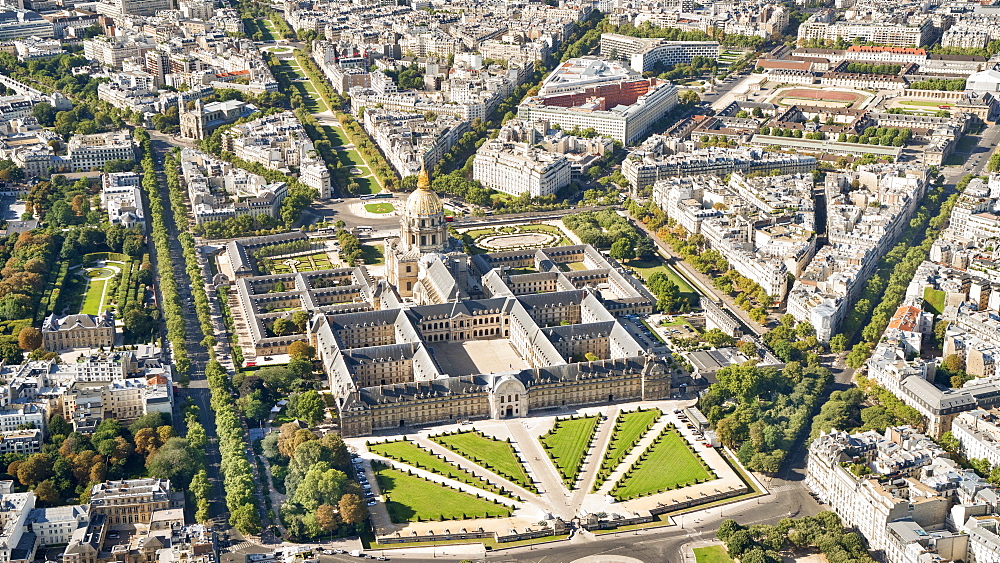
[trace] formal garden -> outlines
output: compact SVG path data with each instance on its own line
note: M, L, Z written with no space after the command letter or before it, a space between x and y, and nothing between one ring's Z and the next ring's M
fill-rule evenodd
M79 313L97 316L110 308L120 312L131 302L141 303L145 294L145 287L140 282L139 272L142 262L123 254L103 252L85 255L80 265L67 268L58 292L51 301L53 311L59 314L72 314Z
M373 463L373 468L391 520L395 523L430 521L461 520L475 518L505 517L511 515L512 509L506 505L458 490L388 466L381 463Z
M411 466L415 468L425 470L469 485L499 495L515 499L519 498L502 487L495 485L448 461L442 457L404 438L401 440L368 444L367 449L373 453Z
M477 430L449 432L431 437L432 440L477 464L523 487L530 492L537 493L537 489L528 474L523 463L510 442L489 437Z
M570 240L559 227L552 225L537 223L539 224L511 225L472 229L460 233L460 237L471 254L512 250L518 250L553 247L570 244Z
M597 491L616 469L661 416L662 412L657 408L639 410L619 413L592 490Z
M625 501L649 495L693 485L717 478L701 458L690 446L673 426L667 426L654 442L624 474L611 491L612 496L619 501Z
M556 419L552 429L540 438L540 442L560 473L564 483L570 489L574 488L585 458L596 435L600 416L594 415L580 417L572 416L568 418Z
M334 265L326 252L318 252L313 254L282 258L264 258L258 261L258 267L261 271L263 275L272 274L282 274L333 269Z

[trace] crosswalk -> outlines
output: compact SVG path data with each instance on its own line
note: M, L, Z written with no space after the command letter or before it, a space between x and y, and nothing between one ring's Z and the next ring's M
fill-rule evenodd
M230 552L236 552L240 550L251 546L258 545L253 542L249 541L243 541L236 544L231 545L227 551Z

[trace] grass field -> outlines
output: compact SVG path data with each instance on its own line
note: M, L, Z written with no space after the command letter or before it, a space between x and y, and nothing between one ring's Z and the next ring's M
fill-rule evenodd
M321 127L324 131L327 137L334 146L340 146L350 144L345 132L340 127L329 125L322 125Z
M687 281L672 268L667 265L663 259L658 256L651 260L634 260L627 263L627 266L633 269L639 274L643 281L648 280L651 275L657 272L661 272L677 285L680 291L680 296L686 299L692 308L699 309L699 295Z
M691 451L688 445L676 430L668 428L645 453L645 459L639 462L637 468L631 471L630 475L618 482L611 495L621 501L656 493L665 490L694 484L696 480L706 480L713 478L699 457Z
M382 202L380 203L373 203L365 204L365 210L371 213L384 214L391 213L396 208L390 203Z
M316 113L329 110L318 92L295 60L282 60L272 70L285 76L289 81L292 89L298 92L310 113ZM303 81L298 81L297 78L307 78Z
M946 294L944 291L934 290L929 287L925 287L923 296L925 305L925 308L938 315L943 314L945 305Z
M596 430L599 419L597 415L580 418L557 420L553 429L539 439L546 452L554 462L567 486L573 488L587 452L588 446Z
M534 486L519 458L509 443L487 437L476 431L434 436L431 439L476 463L500 475L532 492L536 491Z
M696 548L692 549L696 558L696 563L734 563L733 559L730 558L724 546L718 545L710 546Z
M510 493L482 479L460 467L438 457L431 452L409 441L401 440L368 445L368 450L381 456L391 458L406 464L444 476L496 494L510 496Z
M910 100L901 100L896 102L898 105L902 105L920 107L931 107L937 109L941 109L937 106L944 105L951 105L946 103L932 101Z
M388 467L381 467L376 471L379 487L386 500L386 506L392 521L396 523L419 521L438 521L459 519L509 516L512 512L510 508L474 496Z
M93 315L98 315L102 310L104 305L105 291L109 283L114 276L114 271L107 268L99 268L86 271L84 275L88 278L82 306L80 312L84 314Z
M384 264L385 260L383 246L369 245L361 245L362 257L366 265L379 265Z
M633 448L635 444L649 429L663 413L658 409L650 409L619 413L616 422L616 428L608 444L601 466L601 471L595 484L595 491L603 483L607 476L614 471Z

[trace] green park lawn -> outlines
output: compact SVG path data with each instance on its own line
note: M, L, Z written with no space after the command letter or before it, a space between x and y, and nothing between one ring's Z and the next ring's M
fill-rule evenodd
M601 464L601 475L608 475L616 469L632 449L634 444L642 437L662 414L660 409L650 409L619 413L616 423L616 428L613 433ZM594 487L599 488L604 480L600 474Z
M385 260L384 253L384 247L380 245L369 245L361 245L362 257L366 265L379 265L384 264Z
M696 558L696 563L734 563L733 559L730 558L724 546L718 545L710 546L696 548L692 549Z
M100 268L95 270L90 270L85 273L87 280L83 303L80 312L84 314L93 315L99 315L103 307L106 287L113 276L106 279L99 280L93 278L102 278L113 275L112 269Z
M386 501L386 506L392 521L396 523L419 521L437 521L458 519L509 516L512 512L510 508L406 473L393 468L381 467L376 471L379 487Z
M385 202L381 202L379 203L371 203L365 204L365 210L371 213L384 214L390 213L394 211L394 207L391 203Z
M660 272L664 274L677 285L681 294L687 294L696 295L695 291L684 278L677 274L673 269L668 267L661 258L656 257L652 260L632 260L626 264L635 270L642 276L643 280L647 280L653 273Z
M295 80L299 78L307 78L304 72L295 60L281 60L276 70L286 76L291 83L291 87L299 93L310 113L317 113L329 110L310 80L301 81Z
M924 296L925 309L939 315L944 313L946 294L944 291L935 290L927 286L924 290Z
M345 132L338 126L328 125L322 125L321 127L333 146L341 146L350 144Z
M349 181L356 183L359 187L353 192L357 195L376 194L382 190L372 177L362 177L352 176Z
M939 105L953 105L951 104L931 101L909 100L902 100L897 102L900 105L938 108Z
M569 488L573 488L587 452L589 444L596 430L599 419L597 415L580 418L557 420L553 429L540 438L542 445L558 469L564 481Z
M695 480L707 480L713 477L705 467L700 458L690 449L688 445L675 429L667 429L646 452L646 457L631 474L618 482L612 494L617 500L622 501L652 494L665 490L694 484Z
M536 489L517 455L509 443L487 437L477 431L447 434L430 437L436 442L452 450L466 458L500 475L532 492L536 492Z
M480 478L464 469L437 456L431 452L410 441L399 440L368 445L368 450L379 455L399 461L417 468L426 470L470 485L497 494L509 496L510 493Z

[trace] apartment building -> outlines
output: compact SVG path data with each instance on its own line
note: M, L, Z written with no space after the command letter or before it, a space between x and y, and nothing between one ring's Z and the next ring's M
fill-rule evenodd
M36 496L32 491L23 493L8 493L0 494L0 561L12 563L28 563L34 560L36 553L36 538L29 530L27 524L29 515L35 507Z
M39 428L27 429L0 432L0 454L13 454L28 455L40 452L43 439L43 433L40 427Z
M970 470L963 470L933 441L908 426L887 428L883 435L872 431L850 435L836 430L823 434L809 445L806 485L834 510L846 525L858 530L882 559L890 563L917 563L923 561L969 560L970 541L962 526L969 516L990 514L996 511L996 494L991 485Z
M470 130L470 122L450 115L434 115L429 120L427 114L389 111L377 108L370 108L365 111L363 119L363 126L389 162L401 177L416 175L423 169L433 169L444 155Z
M89 59L100 63L105 66L116 69L121 69L125 59L143 60L146 53L156 49L156 44L154 40L144 35L129 35L116 37L100 36L83 41L84 51L84 56Z
M849 42L859 39L864 42L868 42L899 47L918 47L929 44L934 32L934 27L931 18L918 16L911 19L899 18L895 21L888 21L884 18L876 17L869 19L837 20L837 15L829 10L822 10L812 15L801 24L798 31L798 39L800 43L814 39L835 41L839 38Z
M77 505L61 506L42 508L36 508L30 511L27 521L31 532L38 538L38 546L42 547L69 543L73 535L78 529L86 527L90 523L89 505Z
M107 211L109 221L113 224L119 224L128 228L138 228L145 231L146 225L140 185L140 176L133 172L120 172L102 175L101 204Z
M826 342L837 331L880 258L891 249L914 213L926 190L928 179L927 168L902 164L861 166L855 173L827 175L826 181L828 246L821 249L794 285L789 295L788 312L801 321L809 321L817 329L817 339ZM855 184L861 189L852 189Z
M653 135L637 148L631 150L622 165L622 172L634 190L653 184L657 181L679 176L709 175L724 176L735 171L747 174L757 172L791 174L811 172L817 166L817 159L812 156L769 152L760 147L728 148L709 147L697 149L690 148L684 141L662 135Z
M600 135L608 136L625 144L633 143L646 134L654 124L677 105L677 90L671 83L656 79L631 78L615 69L619 68L592 57L565 61L550 79L563 77L556 81L547 80L552 88L562 93L527 97L519 107L518 118L528 122L540 120L559 125L563 130L580 129L593 129Z
M192 213L197 224L240 216L265 216L275 218L280 217L280 206L287 194L287 184L283 182L270 183L264 178L194 149L185 148L181 153L181 172L192 207Z
M525 143L507 143L497 140L491 140L480 147L473 162L473 178L489 188L505 193L517 196L527 193L534 197L544 196L556 193L572 181L572 173L570 161L563 155L539 149Z
M985 459L994 467L1000 467L1000 417L1000 411L993 409L988 410L976 409L959 414L952 423L951 428L952 434L961 445L962 454L968 459Z
M815 254L815 220L811 178L802 175L750 178L734 171L727 186L713 176L673 177L653 184L653 200L668 216L693 234L702 234L711 247L719 251L739 273L759 284L778 301L783 300L788 290L788 274L798 277Z
M133 162L135 158L135 147L129 131L116 131L114 132L100 133L89 135L73 135L67 144L67 158L71 164L73 171L89 171L103 168L109 161L118 160Z
M223 134L223 148L243 160L250 162L257 162L270 169L277 170L287 170L291 166L299 167L301 181L309 187L316 189L321 199L328 199L332 193L331 177L321 157L293 112L288 111L264 117L232 127Z
M719 43L714 41L669 41L661 39L638 38L614 33L601 34L600 49L601 56L610 60L622 60L627 62L633 71L640 73L652 70L658 66L669 67L679 64L690 64L695 57L703 57L717 60L720 52Z

